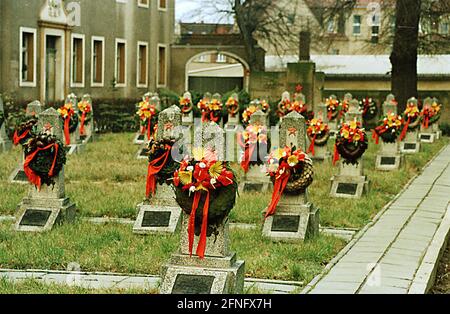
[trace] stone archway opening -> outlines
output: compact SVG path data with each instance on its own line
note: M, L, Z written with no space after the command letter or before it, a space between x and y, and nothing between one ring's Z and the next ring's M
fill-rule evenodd
M248 91L249 85L249 76L250 72L247 62L236 55L232 53L223 51L206 51L193 56L186 64L186 75L185 90L192 90L203 94L207 92L218 93L222 94L236 89Z

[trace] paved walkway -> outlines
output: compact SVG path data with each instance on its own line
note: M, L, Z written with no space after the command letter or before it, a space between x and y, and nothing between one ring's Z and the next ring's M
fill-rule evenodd
M387 294L426 293L433 283L437 260L448 238L450 227L450 146L447 146L424 170L387 208L372 225L362 231L352 243L334 260L334 264L326 275L320 276L310 283L303 293L321 294L363 294L378 293Z

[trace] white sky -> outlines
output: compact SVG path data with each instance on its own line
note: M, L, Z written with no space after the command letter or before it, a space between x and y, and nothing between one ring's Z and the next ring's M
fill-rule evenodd
M209 23L232 23L232 19L229 17L225 17L221 15L214 12L213 6L209 7L205 7L205 3L223 3L227 4L228 0L175 0L176 6L175 12L177 21L188 22L199 22L203 21Z

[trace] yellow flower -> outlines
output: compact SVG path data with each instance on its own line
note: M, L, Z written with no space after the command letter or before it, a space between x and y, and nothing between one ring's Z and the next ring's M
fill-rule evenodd
M204 159L205 155L205 150L202 148L194 148L193 150L193 154L194 158L196 161L200 161L200 160Z
M358 126L356 118L354 121L350 122L350 128L354 130L354 128L355 130Z
M288 162L289 166L293 167L297 165L299 161L298 157L294 155L293 155L288 158Z
M192 182L193 175L192 172L188 171L181 171L178 173L179 179L180 177L180 182L184 185L191 184Z
M223 166L222 162L216 162L215 164L210 167L209 172L210 176L215 179L216 179L221 175L223 168Z
M348 139L350 135L350 134L349 130L345 129L343 130L342 131L342 136L346 139Z
M278 160L283 158L284 156L285 150L283 149L278 149L274 152L273 156L275 159L279 159Z
M355 142L359 142L361 139L361 135L358 133L356 133L353 138L354 143Z

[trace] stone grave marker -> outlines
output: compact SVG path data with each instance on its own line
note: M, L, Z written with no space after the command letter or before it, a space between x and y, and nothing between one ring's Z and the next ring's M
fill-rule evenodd
M237 260L237 254L230 251L229 226L229 221L227 216L219 226L215 234L208 238L206 246L205 258L201 259L195 256L190 257L188 233L189 215L183 212L182 215L182 221L180 247L178 252L173 254L169 263L163 266L163 278L160 290L161 294L237 294L242 293L244 285L245 271L245 262ZM225 138L223 130L216 123L213 122L203 125L201 134L203 135L195 144L197 148L202 148L218 149L218 161L224 161L223 156ZM194 247L198 247L199 237L195 235L194 242Z
M434 133L435 131L435 138L436 140L440 140L442 136L442 130L440 129L440 125L439 121L438 121L433 124L432 125L432 129ZM439 105L439 100L437 98L433 98L433 104ZM441 109L442 111L442 108Z
M422 121L420 128L420 132L419 136L422 143L429 143L431 144L435 142L436 138L436 133L433 129L433 125L429 125L427 129L423 122ZM433 103L433 99L429 97L425 99L423 104L423 108L431 108Z
M182 122L183 126L186 126L191 127L194 123L194 114L192 109L189 113L183 113L182 116ZM183 96L184 99L189 99L192 106L192 96L190 92L185 92Z
M92 98L89 94L85 94L82 98L82 102L85 102L90 105L91 109L90 119L86 119L84 129L84 134L81 134L81 129L80 132L80 137L82 141L82 143L86 143L90 142L94 140L95 133L94 116L94 110L92 102ZM80 128L81 126L81 119L80 121ZM81 114L80 112L80 116L81 118Z
M226 160L230 162L236 162L238 158L237 138L242 131L243 127L240 122L239 105L239 97L237 93L233 93L230 97L237 101L238 104L237 108L237 112L232 112L228 109L228 121L225 126L226 140Z
M330 196L332 197L347 198L352 198L356 199L361 198L363 194L368 192L369 188L369 182L367 178L364 174L363 165L363 157L357 160L356 164L346 164L343 159L340 163L340 171L339 175L333 176L331 180L332 182ZM362 113L359 107L359 102L356 100L351 100L349 111L345 116L345 120L347 123L355 120L362 123Z
M339 125L341 121L339 120L337 116L335 119L331 120L328 119L328 111L326 108L325 113L326 117L327 115L327 122L329 126L330 130L330 133L332 137L336 137L335 136L338 131ZM332 95L328 98L331 100L338 101L338 99L336 95Z
M319 235L319 209L314 207L310 202L308 198L307 188L306 191L297 195L283 194L277 207L275 215L268 217L265 221L263 229L263 236L269 238L273 241L284 241L291 242L302 241ZM296 112L292 112L283 118L280 128L280 135L279 148L287 147L285 146L303 150L305 153L307 149L306 142L306 122L304 117Z
M240 124L239 113L239 107L238 105L237 111L238 110L237 112L232 112L228 111L228 121L226 126L225 127L226 129L230 128L234 128ZM233 93L231 96L231 98L233 98L239 104L239 97L237 93Z
M150 147L149 149L148 145L151 139L147 139L145 135L144 136L144 140L136 155L136 158L140 160L147 159L148 159ZM161 102L159 97L158 94L154 93L155 94L148 93L145 97L151 105L155 106L155 109L156 107L158 112L161 109L157 109L161 107ZM154 127L152 124L152 128Z
M138 211L138 215L133 228L133 232L139 234L168 233L174 233L178 228L182 210L175 200L175 194L172 187L167 184L157 184L155 196L151 196L149 200L137 206ZM158 119L158 129L156 141L160 141L174 139L179 140L182 136L182 114L180 108L174 105L160 113Z
M403 154L415 154L420 152L421 147L421 143L419 139L419 132L420 128L418 127L413 130L408 130L406 134L406 136L400 144L400 152ZM418 104L418 100L417 99L413 97L408 100L408 104L412 103L416 105ZM405 120L408 117L404 117Z
M270 178L267 174L266 159L261 160L264 163L261 165L250 165L248 173L245 173L239 188L241 192L259 192L264 193L271 189L272 184ZM266 116L260 109L251 116L249 124L251 126L264 126L267 130L267 138L269 135L269 131L267 128L267 121ZM258 159L264 158L269 152L257 152L256 155ZM244 151L241 147L241 160L244 156ZM255 159L250 161L256 161ZM266 150L270 148L268 147Z
M311 157L313 161L322 162L329 162L331 159L331 154L328 149L328 145L324 144L326 145L315 145L314 148L314 155L310 154L310 158ZM323 123L328 124L327 121L328 121L327 116L327 108L325 104L322 103L316 106L318 111L315 114L315 118L323 121ZM311 144L311 140L307 135L307 146L309 147ZM330 134L329 138L331 138L331 134ZM328 139L327 143L330 140ZM331 133L331 129L330 132Z
M43 232L51 230L55 224L66 222L74 222L76 214L76 207L65 194L64 173L64 167L55 180L55 185L52 186L42 185L40 192L35 186L31 186L28 196L25 197L19 205L15 227L15 231L34 232ZM59 114L54 108L50 108L39 114L38 130L48 130L62 142L64 138L63 133L63 125Z
M12 172L9 178L10 183L24 184L28 184L28 179L24 171L23 166L24 160L24 156L22 153L19 166ZM33 101L27 105L26 112L26 117L30 119L34 118L37 119L39 115L43 110L43 107L39 101Z
M0 153L5 152L10 150L12 146L12 142L11 141L7 135L6 128L6 115L4 109L3 99L2 98L0 94Z
M393 143L384 142L381 137L380 142L381 147L376 159L376 169L384 171L391 171L398 170L402 163L402 156L400 153L400 146L398 140ZM386 100L383 105L383 111L385 117L392 114L398 115L398 105L393 94L387 96Z
M70 144L67 148L67 154L70 155L80 153L84 151L85 150L85 146L82 142L80 135L80 121L79 119L78 125L75 131L71 133L70 134ZM66 98L65 103L72 103L75 114L79 118L78 98L75 94L71 93Z

